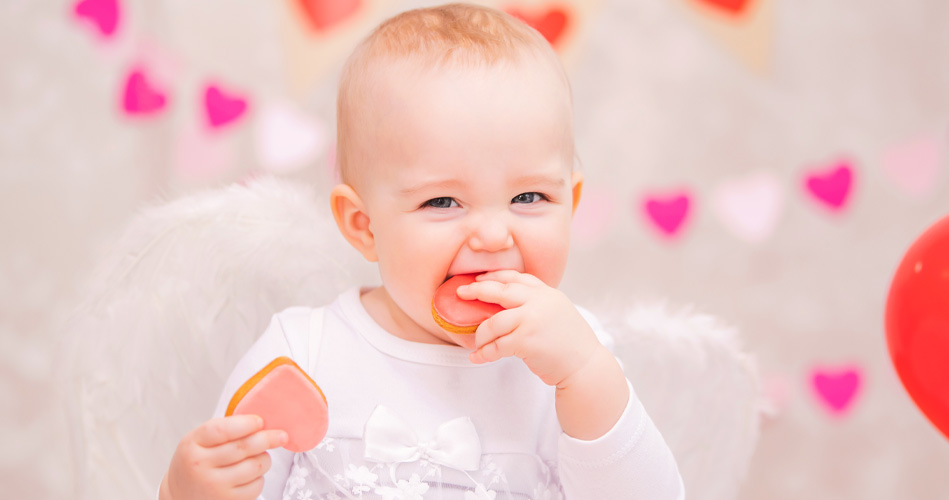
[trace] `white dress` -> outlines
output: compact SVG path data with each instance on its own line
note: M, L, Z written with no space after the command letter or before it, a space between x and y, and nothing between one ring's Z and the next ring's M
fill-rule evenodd
M554 389L542 383L519 359L513 357L482 365L472 364L464 347L414 343L392 336L373 321L361 304L359 289L350 289L326 308L291 308L275 315L269 327L239 362L225 385L215 416L222 416L229 400L240 385L276 357L289 356L304 368L325 394L329 409L329 427L326 439L312 451L295 454L284 449L270 450L273 464L265 479L263 496L266 500L361 499L419 499L472 500L617 498L666 499L685 498L674 458L630 386L630 400L619 422L605 436L593 441L580 441L562 433L554 408ZM595 320L582 310L596 330Z

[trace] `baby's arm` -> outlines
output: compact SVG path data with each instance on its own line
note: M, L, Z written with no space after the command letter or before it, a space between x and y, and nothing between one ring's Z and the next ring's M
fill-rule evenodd
M274 359L281 356L289 356L299 360L295 354L307 352L306 338L288 337L285 322L295 332L308 331L309 310L293 308L274 316L266 330L238 362L225 384L214 414L217 418L207 421L183 439L175 453L169 470L162 482L159 500L182 500L177 494L176 478L198 476L206 478L211 476L220 483L223 473L211 472L209 468L201 472L176 470L185 466L196 467L195 461L204 453L194 448L200 443L213 448L208 442L216 439L203 440L194 434L201 432L221 436L220 427L228 427L230 442L235 438L249 451L253 445L258 450L260 437L249 439L257 434L263 434L266 444L257 460L266 464L258 475L265 476L254 480L262 485L264 498L281 498L291 466L293 453L278 447L287 441L279 441L279 431L259 431L258 420L255 416L238 416L224 417L225 411L231 398L243 383ZM242 495L223 498L257 498L261 490L255 488L258 494L246 497ZM215 498L199 496L183 498Z
M604 347L600 344L579 368L556 385L556 410L560 424L566 434L576 439L591 440L601 437L616 424L627 405L630 395L625 376L616 358Z
M226 500L255 499L262 492L264 481L263 476L270 468L270 458L266 450L281 446L287 442L287 433L280 430L262 430L263 422L260 417L253 415L238 415L230 417L211 419L191 431L179 442L159 491L159 500L193 500L217 499Z

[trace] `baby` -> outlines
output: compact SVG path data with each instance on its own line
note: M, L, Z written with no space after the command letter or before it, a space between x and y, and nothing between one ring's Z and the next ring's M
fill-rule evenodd
M383 23L357 48L346 64L338 95L338 159L342 183L331 191L331 209L342 234L367 260L378 263L382 286L347 291L326 308L295 307L280 313L235 368L223 392L215 418L192 430L179 444L160 488L160 499L382 499L673 499L685 496L676 463L617 362L601 341L595 318L575 307L558 288L567 262L571 219L581 195L582 175L573 169L572 103L568 81L555 53L539 33L502 12L470 5L451 5L405 12ZM295 454L279 447L288 439L283 431L263 430L259 416L221 417L228 400L240 384L277 356L291 356L322 388L330 407L328 437L313 451ZM504 308L469 334L452 334L440 328L431 315L434 291L451 276L478 273L476 282L458 289L458 298L498 304Z

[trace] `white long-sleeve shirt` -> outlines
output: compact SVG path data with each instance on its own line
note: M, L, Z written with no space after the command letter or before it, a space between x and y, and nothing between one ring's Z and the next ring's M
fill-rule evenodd
M326 439L314 450L295 454L283 449L271 450L272 467L266 475L263 496L266 500L361 499L434 499L487 500L515 499L638 499L659 500L684 498L682 483L673 456L630 386L629 402L618 423L602 437L589 442L571 438L561 431L555 410L555 389L542 383L519 358L507 358L481 365L471 363L464 347L409 342L388 333L371 318L360 301L358 289L350 289L325 309L294 307L275 315L269 327L240 361L227 381L215 414L222 417L232 395L248 379L278 356L290 356L321 387L329 406L329 427ZM444 450L467 457L468 466ZM594 319L584 312L594 329L598 329ZM389 442L380 442L379 436L390 436Z

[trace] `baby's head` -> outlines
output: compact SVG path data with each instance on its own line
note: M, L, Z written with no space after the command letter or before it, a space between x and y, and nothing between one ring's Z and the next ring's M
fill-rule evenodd
M557 57L547 41L539 33L513 17L502 12L484 7L464 4L453 4L405 12L386 21L359 45L347 61L339 86L337 105L337 160L342 182L356 186L361 178L371 174L373 161L366 156L375 150L374 134L378 120L398 121L398 117L383 117L374 107L375 99L393 96L384 92L385 86L397 79L408 85L412 80L440 74L508 70L539 71L544 73L542 78L562 92L551 105L562 108L568 129L565 146L573 156L572 114L569 84Z
M381 290L396 324L388 328L420 329L443 340L462 343L443 334L429 314L432 296L438 285L454 274L511 269L535 275L550 286L558 286L566 264L570 220L580 193L581 175L573 170L574 150L570 91L566 76L552 48L539 33L505 13L477 6L451 5L405 12L383 23L355 51L346 64L339 89L337 159L342 182L332 193L333 212L344 235L368 260L378 262L383 285Z

